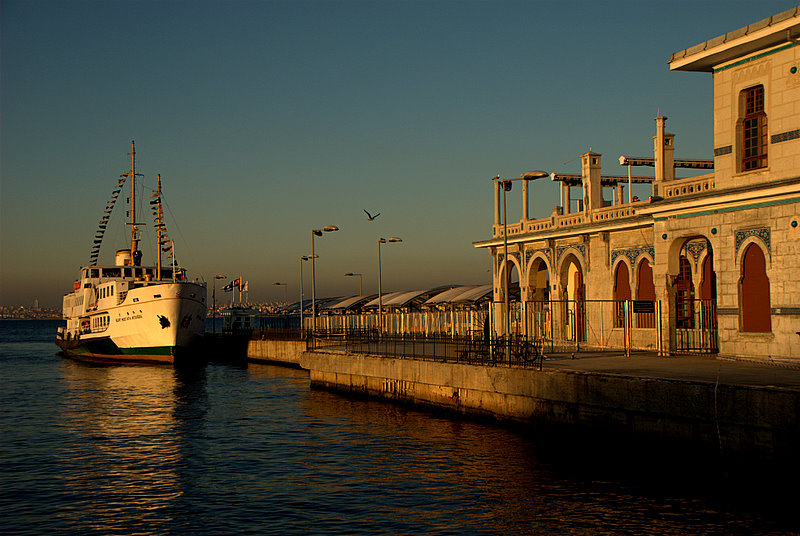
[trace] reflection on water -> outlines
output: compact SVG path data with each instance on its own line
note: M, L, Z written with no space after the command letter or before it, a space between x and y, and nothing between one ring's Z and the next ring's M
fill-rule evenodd
M350 398L310 388L306 372L265 365L233 366L213 365L192 369L138 366L93 366L55 356L51 346L25 341L9 343L4 339L0 352L0 447L2 531L19 533L148 534L786 534L799 526L790 509L783 512L754 501L765 489L754 490L736 500L719 493L721 487L685 471L669 481L652 468L662 461L646 452L628 461L609 460L590 443L578 443L566 451L543 435L424 412L378 401Z
M64 360L62 365L65 396L59 411L64 432L69 438L57 452L58 465L72 470L65 471L62 482L65 492L72 496L75 507L64 513L64 517L100 533L109 533L119 528L119 519L135 519L135 527L152 519L164 520L162 515L183 492L177 468L181 465L181 426L180 407L184 405L178 392L182 384L172 369L160 367L97 367Z

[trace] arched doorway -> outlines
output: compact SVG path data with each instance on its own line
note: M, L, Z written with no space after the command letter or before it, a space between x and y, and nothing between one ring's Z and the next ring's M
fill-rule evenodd
M741 275L739 283L740 303L740 330L744 332L771 332L771 316L770 285L766 270L766 259L762 250L757 244L752 243L746 247L742 257L741 268Z
M550 279L548 266L544 259L535 257L530 266L528 272L528 296L526 306L526 332L528 337L550 339L552 338L551 327Z
M563 262L561 272L562 303L561 322L563 329L563 338L569 341L582 342L586 340L585 290L583 282L583 275L581 266L574 254L570 254Z
M498 279L496 287L498 291L495 310L495 330L498 335L502 335L509 332L517 334L521 332L520 306L520 283L519 270L517 265L515 256L509 255L508 262L501 261L498 273ZM508 311L505 310L506 299L506 275L507 271L509 276L508 283ZM506 328L510 325L510 330Z
M637 282L637 300L644 301L655 302L656 298L652 266L648 259L644 258L639 264ZM655 312L641 312L636 314L636 325L640 328L655 328Z
M674 313L673 317L675 332L675 351L689 353L712 353L718 351L718 333L716 311L717 284L713 264L713 251L710 241L706 238L701 236L684 239L678 253L677 272L674 282Z
M631 300L631 292L629 272L627 264L621 261L617 265L615 273L614 295L615 305L614 328L622 328L625 324L625 302Z

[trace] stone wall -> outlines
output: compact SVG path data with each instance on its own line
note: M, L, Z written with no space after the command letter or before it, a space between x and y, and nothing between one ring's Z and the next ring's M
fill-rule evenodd
M721 448L725 453L767 459L789 456L800 448L800 430L797 425L800 398L796 392L774 388L758 388L716 385L709 383L656 379L640 379L600 373L546 370L542 371L456 364L327 352L305 352L300 359L300 365L309 370L312 385L325 388L430 406L463 413L490 416L498 419L586 428L639 436L643 438L692 442L694 447Z
M288 364L299 365L300 359L302 355L306 350L306 341L298 340L250 340L248 343L246 356L248 360L263 362L276 362L284 364Z

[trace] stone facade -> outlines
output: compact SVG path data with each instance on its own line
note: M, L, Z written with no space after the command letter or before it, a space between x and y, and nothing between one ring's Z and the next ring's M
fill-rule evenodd
M675 153L675 136L666 131L666 117L657 117L653 158L620 157L620 163L628 166L628 175L602 175L601 155L589 152L582 155L581 175L550 174L550 178L561 183L562 202L548 218L529 219L527 198L529 182L545 174L495 180L495 220L491 239L474 243L476 247L486 248L493 257L494 323L496 333L515 332L585 346L647 348L667 353L698 352L771 360L800 361L800 6L672 55L670 69L714 73L714 160L681 160ZM523 182L523 220L509 223L504 220L504 198L515 180ZM647 200L623 199L622 186L651 182L653 195ZM519 295L511 296L506 310L506 271L515 271L519 280ZM677 167L709 171L687 178L675 178ZM653 177L632 176L633 167L654 167ZM610 202L603 199L605 189L613 189Z

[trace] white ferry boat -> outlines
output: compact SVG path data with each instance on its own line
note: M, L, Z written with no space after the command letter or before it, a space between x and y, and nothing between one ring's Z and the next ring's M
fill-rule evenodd
M122 175L103 216L94 243L90 265L81 268L79 279L74 283L73 291L63 297L63 316L68 325L58 328L56 343L66 355L98 361L175 364L176 356L191 358L190 348L201 341L205 330L206 304L206 283L186 281L186 271L176 265L171 243L166 234L161 198L161 180L150 203L155 217L157 237L157 262L151 266L141 266L142 253L139 249L140 233L136 219L135 180L142 175L135 173L135 149L132 141L131 171ZM126 179L131 181L131 248L117 251L114 266L98 266L99 247L115 201ZM161 252L172 258L172 267L161 267Z

